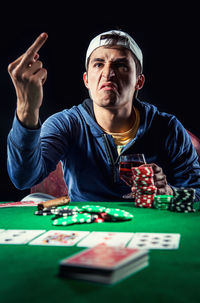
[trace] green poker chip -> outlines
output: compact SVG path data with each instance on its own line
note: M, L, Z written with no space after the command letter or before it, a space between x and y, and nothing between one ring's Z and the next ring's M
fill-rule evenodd
M53 225L60 226L60 225L64 226L71 225L77 223L77 222L76 218L72 217L68 217L66 218L60 218L56 219L53 221Z
M169 210L173 196L171 195L155 195L154 198L153 206L155 209L162 210Z
M154 202L169 203L172 201L173 196L171 195L155 195L154 198Z
M106 208L106 207L101 206L97 205L85 205L83 206L82 207L82 211L85 211L91 213L100 213L105 212Z
M169 209L169 205L165 203L155 203L154 202L153 207L160 210L168 210Z
M102 215L103 213L103 218L107 221L122 221L131 220L133 217L134 216L130 213L121 209L110 208L102 206L96 205L85 205L83 206L82 207L83 211L85 211L89 213L98 213Z
M133 217L133 215L129 212L119 209L111 208L106 208L105 212L107 216L112 218L116 220L116 221L120 220L122 221L131 220Z
M58 218L53 221L53 225L60 225L65 226L75 224L87 223L91 223L98 217L91 214L85 213L81 213L83 214L72 215L74 216L64 217Z

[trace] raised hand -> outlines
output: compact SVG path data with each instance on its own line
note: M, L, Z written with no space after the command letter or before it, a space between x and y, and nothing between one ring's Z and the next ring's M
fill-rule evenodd
M42 62L38 60L39 57L38 52L45 42L49 36L45 33L42 33L27 50L23 55L18 58L13 62L8 65L8 71L15 87L17 98L17 115L19 120L26 126L30 128L36 128L38 124L39 116L39 110L42 104L43 96L43 84L45 83L47 76L47 70L43 66Z

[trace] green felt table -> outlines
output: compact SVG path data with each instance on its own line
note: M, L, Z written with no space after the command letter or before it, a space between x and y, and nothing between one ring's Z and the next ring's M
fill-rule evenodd
M134 214L133 220L124 222L112 222L72 225L67 227L53 226L51 216L34 216L35 207L0 208L0 228L7 229L18 229L73 230L100 231L133 232L150 232L181 233L180 248L176 250L153 250L149 252L150 262L148 267L116 284L109 286L84 281L60 278L58 275L59 261L83 249L77 246L69 247L16 245L0 245L0 302L18 302L22 303L39 302L70 302L96 302L156 302L163 303L168 302L185 303L200 302L200 293L199 289L200 279L200 213L178 213L153 209L134 208L131 203L123 202L114 203L100 202L105 206L124 209ZM78 201L75 205L81 205Z

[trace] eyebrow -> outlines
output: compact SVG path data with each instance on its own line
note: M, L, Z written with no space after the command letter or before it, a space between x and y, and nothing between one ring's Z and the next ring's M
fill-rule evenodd
M114 60L111 61L114 63L122 63L120 62L124 63L128 63L128 59L125 57L121 57L123 58L118 58ZM95 58L93 59L92 59L91 63L98 62L105 62L105 60L101 58Z
M94 62L98 62L96 61L100 62L104 62L105 60L101 58L94 58L94 60L93 58L91 62L93 63Z

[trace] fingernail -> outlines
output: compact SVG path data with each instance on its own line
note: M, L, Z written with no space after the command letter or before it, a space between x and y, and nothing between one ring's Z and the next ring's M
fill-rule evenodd
M47 38L48 37L47 32L46 34L45 32L41 34L42 39L43 38Z

